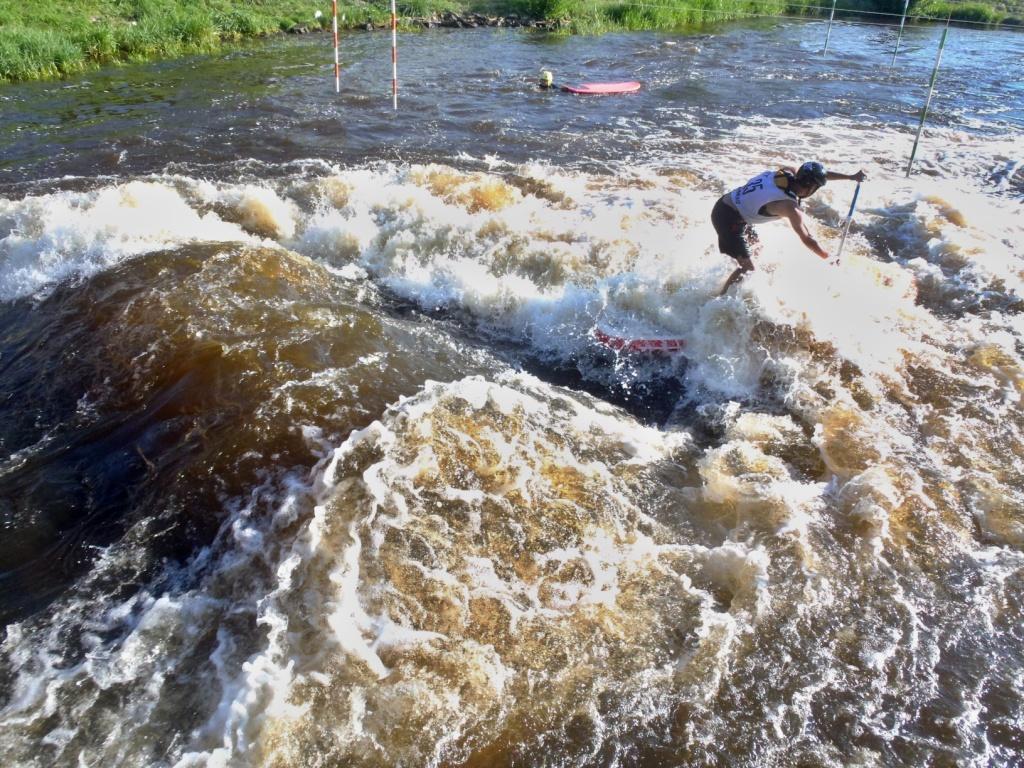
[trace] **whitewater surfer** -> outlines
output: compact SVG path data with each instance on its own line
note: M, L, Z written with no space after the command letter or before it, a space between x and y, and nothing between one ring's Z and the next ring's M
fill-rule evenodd
M751 246L756 245L758 239L753 226L761 223L786 219L807 248L823 259L828 259L829 255L812 236L800 207L801 201L813 194L828 181L845 180L861 182L867 177L862 170L851 175L828 171L818 162L810 161L796 169L784 167L776 171L766 171L721 197L712 210L711 218L719 239L719 250L736 260L739 265L729 277L719 295L724 295L728 289L754 267L751 256Z

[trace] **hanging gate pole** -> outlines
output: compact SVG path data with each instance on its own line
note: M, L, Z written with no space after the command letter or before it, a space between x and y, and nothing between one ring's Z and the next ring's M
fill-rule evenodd
M335 77L336 93L340 93L340 72L339 51L338 28L337 0L333 0L333 18L332 22L333 32L334 56L334 73Z
M824 46L823 55L827 54L830 36L831 34L833 23L836 7L837 0L833 0L833 2L829 22Z
M949 17L940 42L936 59L931 77L926 101L922 110L919 124L906 172L906 178L909 178L920 140L928 111L933 94L944 47L947 38L951 16L951 12Z
M391 16L392 38L392 58L393 72L392 83L393 109L397 111L397 28L396 0L391 0Z
M904 4L902 14L897 40L895 44L891 65L889 65L894 67L903 32L909 4L909 0L904 0Z

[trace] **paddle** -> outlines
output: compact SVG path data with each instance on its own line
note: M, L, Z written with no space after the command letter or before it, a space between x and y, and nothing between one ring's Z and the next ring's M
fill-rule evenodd
M832 263L838 264L848 233L857 202L862 182L858 181L845 224L840 246Z

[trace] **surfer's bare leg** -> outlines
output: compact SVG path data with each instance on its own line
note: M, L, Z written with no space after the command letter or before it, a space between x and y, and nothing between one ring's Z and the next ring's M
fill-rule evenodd
M746 273L754 270L753 262L748 258L743 259L736 259L739 265L733 272L727 280L719 294L720 297L725 294L731 286L740 280Z

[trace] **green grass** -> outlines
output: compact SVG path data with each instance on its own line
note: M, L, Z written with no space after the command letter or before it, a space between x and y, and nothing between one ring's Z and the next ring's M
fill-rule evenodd
M611 29L640 30L665 30L685 28L705 23L743 17L750 14L776 15L791 11L784 0L687 0L683 2L672 2L664 0L654 0L648 4L636 4L627 0L620 2L612 1L591 7L596 9L587 21L597 32ZM585 1L580 3L583 14L568 13L574 20L573 31L588 32L592 29L578 28L575 19L585 16L587 5Z
M328 22L329 4L291 0L143 0L51 0L0 0L0 81L6 81L63 76L106 63L156 58L216 49L222 42L269 34L300 24L314 28ZM313 16L318 7L324 15L318 22Z
M150 59L214 50L224 43L276 33L298 24L311 28L330 27L331 0L0 0L0 82L60 77L105 64ZM822 3L811 0L402 0L399 4L400 16L422 17L445 10L482 12L491 15L518 15L535 19L569 19L565 33L597 34L613 30L679 29L706 22L738 18L750 14L782 14L815 13L804 6ZM982 2L966 4L947 0L913 0L912 13L918 16L945 17L952 10L954 19L998 23L1008 14ZM361 27L369 21L382 26L390 17L390 0L341 0L338 15L344 17L343 27ZM902 0L845 0L844 5L870 11L898 11Z
M1007 13L992 6L978 2L970 3L959 2L952 3L945 0L922 0L912 5L912 14L919 17L950 18L955 21L977 22L987 24L998 24L1008 17Z

